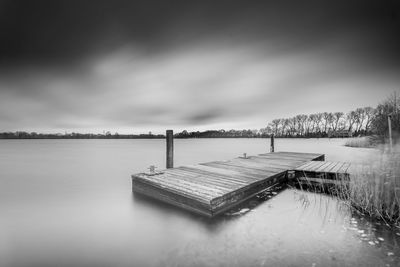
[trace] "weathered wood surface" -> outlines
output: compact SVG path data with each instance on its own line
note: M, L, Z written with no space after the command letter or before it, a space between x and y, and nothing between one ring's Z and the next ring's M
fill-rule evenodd
M324 173L343 174L348 174L348 168L349 170L351 164L346 162L340 162L318 161L311 161L303 164L299 166L294 169L296 171L312 172L319 173Z
M132 188L134 192L138 192L174 205L208 216L214 216L226 210L255 195L266 188L275 184L282 182L286 179L286 171L295 169L300 166L310 161L317 160L324 160L324 155L320 154L306 153L276 152L242 158L236 158L231 160L217 161L173 168L164 170L157 174L140 173L132 175Z

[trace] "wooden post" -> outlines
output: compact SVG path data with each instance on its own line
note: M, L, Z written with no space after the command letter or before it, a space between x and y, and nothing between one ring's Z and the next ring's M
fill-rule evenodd
M388 122L389 138L389 150L391 153L392 149L392 136L391 121L391 115L388 115Z
M274 152L274 134L272 134L271 137L271 139L270 152Z
M173 130L167 130L166 133L166 168L173 168Z

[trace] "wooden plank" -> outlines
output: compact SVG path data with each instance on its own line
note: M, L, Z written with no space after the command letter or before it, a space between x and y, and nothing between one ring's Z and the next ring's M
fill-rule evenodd
M300 156L306 160L317 161L324 161L325 159L325 154L318 154L310 153L311 154L307 155L308 154Z
M314 170L316 172L323 172L324 169L328 166L332 164L331 162L321 161L318 167L317 165Z
M178 193L170 192L166 190L157 188L157 185L153 186L154 185L147 185L147 184L135 179L132 179L132 190L139 193L150 197L154 199L157 199L163 202L168 203L187 210L193 212L210 217L212 217L211 206L209 201L205 203L192 198L185 197L184 195Z
M207 171L200 168L196 168L183 166L178 169L184 170L191 171L198 174L203 175L201 178L206 177L204 178L210 178L212 181L217 180L217 182L220 182L224 184L244 185L247 184L247 179L242 178L238 179L239 176L233 177L234 176L229 176L225 174L222 174L216 171L214 172ZM214 168L217 170L221 170L222 169L218 169Z
M339 164L338 164L329 171L332 173L337 173L340 168L346 163L343 162L339 162Z
M341 162L330 162L316 161L311 161L295 169L297 170L301 170L313 172L337 173L345 173L348 168L350 165L349 163Z
M272 153L268 154L262 154L258 156L262 156L263 158L274 159L293 160L297 160L308 161L313 159L317 157L313 156L295 155L290 154L276 153Z
M167 181L173 183L173 182L182 183L185 185L189 186L189 187L202 193L214 193L213 196L217 196L222 195L230 190L229 189L221 186L202 184L197 182L188 176L188 174L179 174L176 169L175 171L174 169L174 173L166 173L164 177L159 179L164 179L164 181ZM201 177L197 174L197 178ZM155 177L157 176L152 176Z
M186 192L192 195L201 197L203 196L208 199L212 199L213 198L224 193L219 191L213 190L208 189L210 188L200 186L193 183L187 182L179 179L179 178L166 174L161 175L148 176L146 177L140 177L144 180L154 183L159 184L163 187L168 188L175 190L179 192Z
M321 171L327 172L327 170L333 168L331 167L337 163L335 162L329 162L329 164L323 167L325 168Z
M313 161L305 168L299 170L302 171L313 171L313 170L315 166L319 166L320 162L318 161Z
M193 192L189 189L190 190L182 189L178 189L168 186L164 186L163 183L160 183L156 181L151 181L143 179L136 179L136 181L140 181L141 183L149 185L153 187L158 188L159 191L166 191L178 194L186 197L192 199L200 201L206 203L210 203L210 202L214 197L210 195L202 194L198 194L197 192Z
M302 170L306 168L308 168L308 166L312 164L314 161L311 161L307 162L295 168L295 170Z
M294 166L298 166L304 163L306 161L296 161L290 160L283 161L285 160L271 159L267 159L260 157L250 157L247 161L256 163L260 165L261 166L269 166L274 165L282 169L286 169L291 168Z
M347 185L348 183L348 181L338 180L329 179L317 178L304 177L300 177L299 176L298 181L306 182L304 183L308 184L311 182L321 184L326 184L343 185Z
M176 184L172 182L166 181L160 181L155 179L153 180L147 180L143 179L142 182L145 182L154 186L158 186L164 190L167 190L181 194L194 199L202 199L206 200L211 201L216 195L209 191L205 192L202 192L198 190L184 184L185 183Z
M273 153L275 154L263 154L262 156L260 155L258 156L267 159L275 159L292 160L301 160L305 161L306 160L310 160L310 158L308 157L304 157L295 155L283 154L277 154Z
M190 190L184 190L183 188L177 189L172 187L166 186L164 186L162 182L154 181L143 179L137 176L133 175L132 178L132 182L135 183L140 182L140 183L148 185L155 188L160 191L166 191L174 193L204 203L210 203L210 202L214 197L203 194L192 193Z
M289 155L305 157L317 157L323 154L311 153L306 153L296 152L292 152L278 151L280 152L268 153L262 153L258 155L270 155L274 156L283 155Z
M321 156L325 154L316 153L312 153L298 152L293 152L281 151L279 152L278 153L290 155L297 155L303 157L314 158L312 159L317 158Z
M263 170L269 166L271 166L273 168L278 168L282 170L286 170L292 165L288 163L281 163L277 161L261 162L262 161L252 160L251 158L249 159L234 159L228 162L231 164L234 164L240 166L246 166L250 168L259 169Z
M286 169L276 170L276 168L268 168L267 166L263 167L258 164L255 164L249 161L239 161L231 160L233 161L223 162L221 164L230 166L235 167L239 167L238 171L242 172L243 169L247 172L252 172L267 175L270 173L275 174L283 171Z
M343 163L345 164L341 167L342 168L337 171L340 173L347 173L347 171L351 164L349 163Z
M302 164L303 163L307 161L305 160L289 159L271 158L260 157L256 156L251 156L253 157L248 157L250 158L246 160L255 161L261 163L274 163L287 166L298 165Z
M325 164L325 162L319 161L313 161L308 167L306 170L309 171L313 171L313 172L317 169L323 164Z
M207 173L203 172L199 170L196 172L195 170L191 169L183 169L182 167L173 171L177 171L170 174L178 173L176 174L185 178L197 184L209 186L214 186L224 188L230 190L238 188L241 186L245 185L247 183L230 180L229 180L225 177L217 174Z
M228 177L229 180L234 180L240 182L247 183L250 181L259 180L253 176L242 173L232 170L217 168L209 166L199 164L197 165L193 165L185 166L185 168L194 168L198 170L207 171L205 172L215 173Z
M289 152L282 151L278 152L274 152L283 155L288 155L297 156L301 157L305 159L312 160L324 155L325 154L311 153L293 152Z
M332 172L332 168L333 169L341 162L335 162L335 164L332 164L331 167L328 168L324 171L327 172Z
M211 166L212 167L225 169L239 171L237 172L243 173L247 175L250 175L258 179L264 179L270 175L272 175L276 174L276 172L272 172L262 171L251 169L239 166L231 165L225 163L211 162L209 163L205 163L201 165Z
M190 172L178 169L175 169L169 173L173 177L179 178L179 180L185 181L201 186L211 188L218 189L224 192L225 193L231 190L235 184L233 183L228 184L220 182L219 181L218 179L213 179L213 177L207 176L192 172Z

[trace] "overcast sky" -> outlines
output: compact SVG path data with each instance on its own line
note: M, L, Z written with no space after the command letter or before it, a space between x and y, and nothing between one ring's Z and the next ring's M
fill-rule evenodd
M400 92L400 11L398 1L276 1L128 1L38 0L34 1L0 0L0 132L21 130L44 132L99 132L108 131L124 133L154 132L163 133L165 129L183 130L230 129L259 129L275 118L329 111L349 111L358 107L375 106L394 91Z

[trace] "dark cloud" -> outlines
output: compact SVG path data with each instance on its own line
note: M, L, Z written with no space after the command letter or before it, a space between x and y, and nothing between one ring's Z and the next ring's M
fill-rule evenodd
M197 113L190 116L187 116L186 119L188 124L195 124L208 123L214 119L222 117L221 111L217 110L212 110L208 109L208 110L201 111Z
M335 38L343 38L343 32L360 39L359 51L368 51L388 59L398 59L399 35L399 6L397 1L324 1L304 2L282 1L131 1L76 1L39 0L35 1L14 0L6 1L2 0L0 7L0 29L2 33L0 48L0 59L6 63L43 63L63 64L79 61L88 56L94 56L120 46L133 45L150 54L170 49L176 46L189 45L205 39L220 39L224 41L249 42L256 40L266 40L278 49L282 50L319 48L320 42L334 41Z

